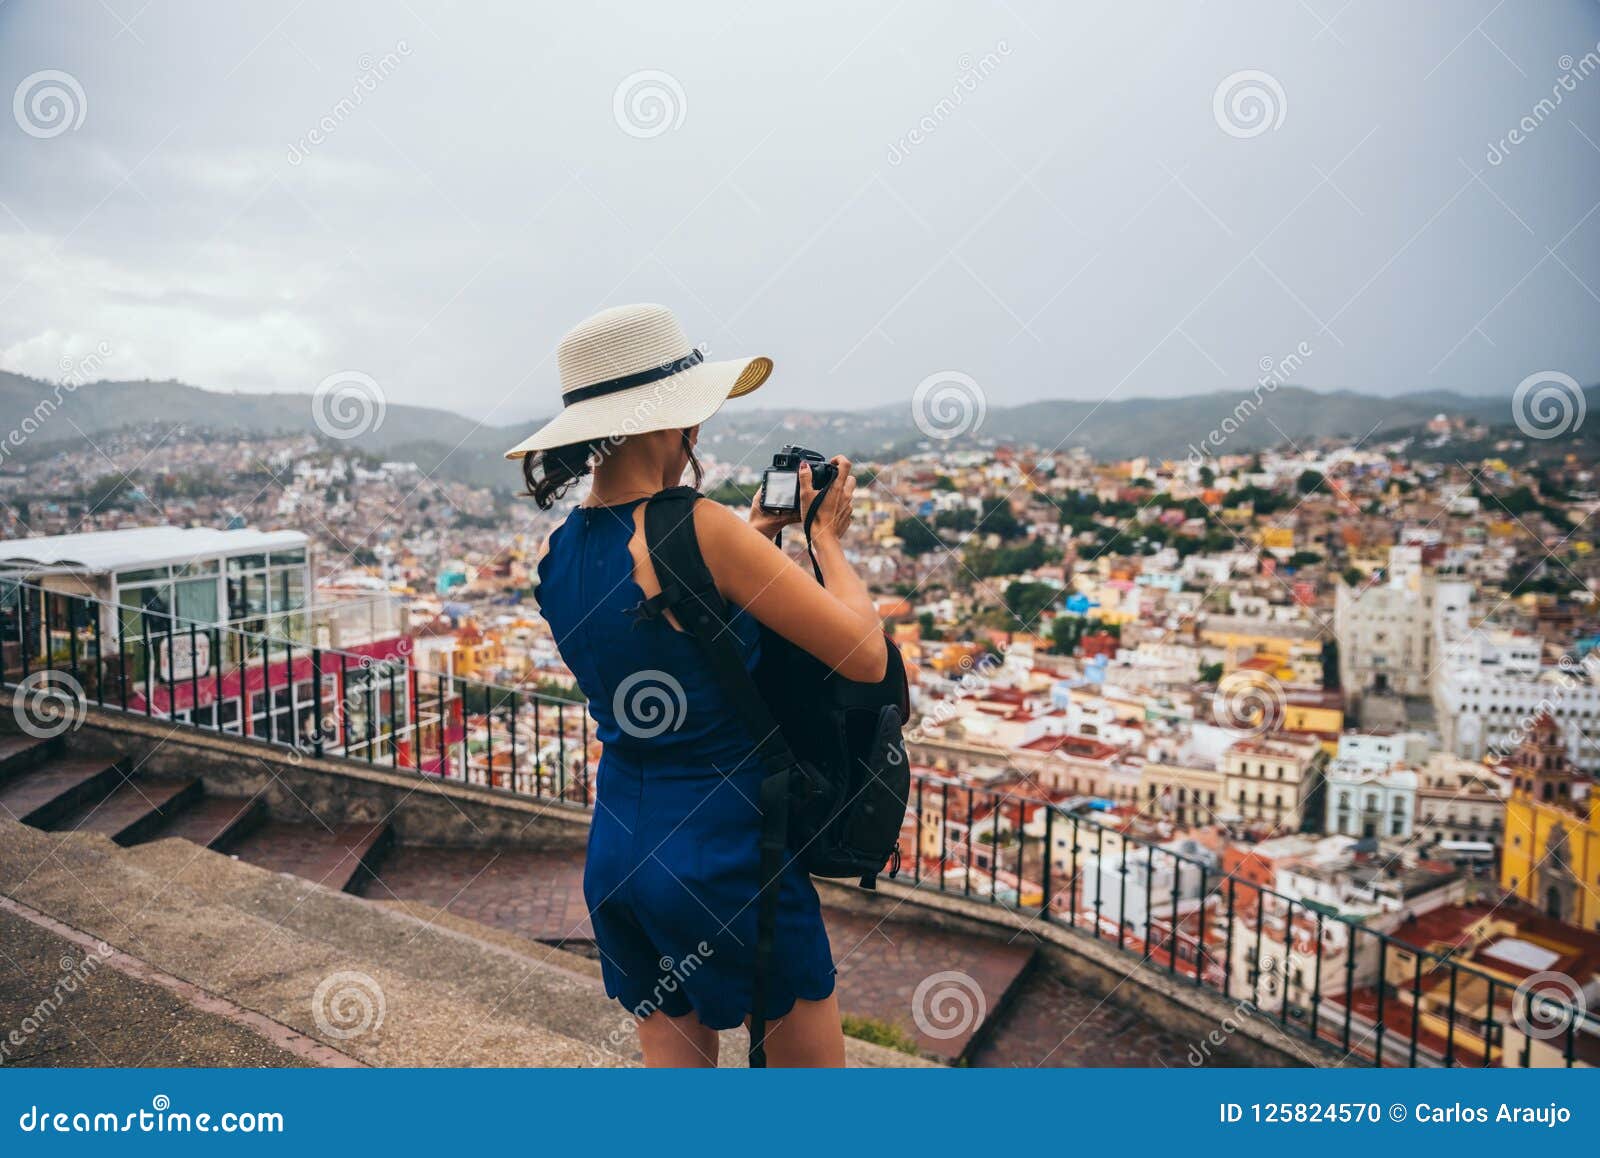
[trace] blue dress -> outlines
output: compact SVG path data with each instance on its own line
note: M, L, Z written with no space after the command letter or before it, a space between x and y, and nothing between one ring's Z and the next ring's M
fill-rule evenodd
M663 619L630 615L642 599L629 549L638 501L610 507L577 507L554 533L538 569L540 610L586 698L603 746L583 885L608 994L640 1017L659 1009L674 1017L693 1013L714 1030L733 1028L751 1014L759 873L759 786L766 769L752 754L752 738L718 688L697 643ZM834 990L834 967L815 888L803 868L791 862L781 880L778 924L765 1014L770 1020L788 1012L796 999L821 1000ZM752 668L759 654L759 626L741 610L731 620Z

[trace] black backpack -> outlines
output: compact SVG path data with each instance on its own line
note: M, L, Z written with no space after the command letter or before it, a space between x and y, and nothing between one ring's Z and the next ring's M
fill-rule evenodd
M694 530L693 505L701 496L691 487L675 487L651 497L645 511L645 539L662 591L641 604L641 614L654 616L668 610L699 643L720 686L744 722L768 771L761 785L761 879L749 1064L764 1066L766 981L776 927L778 882L788 861L797 860L815 876L858 879L868 889L887 865L891 878L898 869L900 836L909 794L910 772L901 734L908 715L908 689L902 657L891 641L884 679L871 684L848 681L777 634L762 628L761 658L753 677L727 624L730 613L703 559Z

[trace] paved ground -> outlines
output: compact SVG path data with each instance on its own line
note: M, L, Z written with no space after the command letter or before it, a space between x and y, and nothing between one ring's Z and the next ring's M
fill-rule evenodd
M421 901L468 919L535 939L556 943L590 942L592 935L582 891L582 853L523 850L457 849L398 846L386 856L375 879L368 883L363 893L372 899Z
M882 923L829 907L824 915L839 972L839 996L843 1010L894 1024L914 1036L927 1053L949 1060L960 1056L985 1016L1001 1008L1003 996L1022 974L1033 952L1032 944L952 934L918 922L891 919ZM392 850L365 892L368 897L422 902L459 916L536 939L580 944L591 936L581 891L581 853L399 847ZM1021 980L1016 1003L989 1034L989 1043L971 1060L978 1065L1184 1065L1189 1042L1175 1038L1147 1020L1063 983L1034 973Z
M1027 940L1014 943L958 935L918 923L894 920L879 921L831 908L824 913L838 973L838 991L842 1010L892 1023L913 1035L925 1052L948 1061L960 1057L988 1014L1000 1008L1004 996L1026 967L1035 950Z
M381 826L359 824L327 826L315 823L268 821L241 839L230 851L240 859L273 871L288 873L322 884L335 890L343 890L358 868L360 860L380 834Z
M14 915L0 910L0 1063L39 1067L304 1066L309 1063L269 1043L260 1035L223 1017L199 1011L163 987L131 978L99 962L92 952ZM12 1032L21 1038L20 1046L12 1043Z
M1193 1064L1190 1054L1194 1042L1163 1028L1142 1016L1077 988L1039 968L1023 979L1012 1002L970 1060L975 1067L1156 1067L1187 1068ZM1202 1061L1207 1066L1241 1065L1213 1047L1211 1057Z

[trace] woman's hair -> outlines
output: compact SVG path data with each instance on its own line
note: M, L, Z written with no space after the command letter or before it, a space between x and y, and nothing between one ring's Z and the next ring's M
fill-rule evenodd
M626 440L622 436L568 444L543 451L529 452L523 456L523 469L526 491L543 511L551 509L570 487L590 473L596 459L614 451ZM682 431L681 438L696 489L702 485L703 469L690 443L688 431Z

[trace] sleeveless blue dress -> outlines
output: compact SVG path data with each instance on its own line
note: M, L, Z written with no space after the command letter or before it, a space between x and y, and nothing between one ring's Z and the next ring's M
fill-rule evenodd
M752 753L753 740L720 691L696 641L664 620L630 614L643 598L628 547L639 501L608 507L577 507L553 534L537 572L539 609L586 698L603 746L583 885L608 994L639 1017L659 1009L674 1017L694 1012L702 1023L717 1030L738 1027L751 1012L759 882L759 786L766 769ZM778 923L765 1014L770 1020L789 1012L796 999L821 1000L834 991L834 967L815 889L806 871L791 862L781 879ZM759 656L759 626L741 610L731 620L752 668Z

